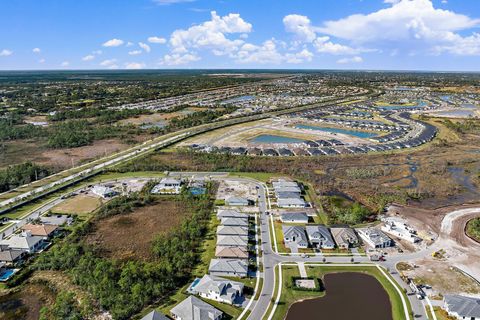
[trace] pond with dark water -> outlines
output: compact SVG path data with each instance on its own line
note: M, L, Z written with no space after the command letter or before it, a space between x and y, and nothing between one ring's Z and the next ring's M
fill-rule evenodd
M392 307L387 293L378 280L374 277L366 274L353 272L347 272L345 273L336 273L326 274L323 280L326 291L326 295L323 297L296 302L290 308L286 317L287 320L315 320L320 319L343 320L392 320Z

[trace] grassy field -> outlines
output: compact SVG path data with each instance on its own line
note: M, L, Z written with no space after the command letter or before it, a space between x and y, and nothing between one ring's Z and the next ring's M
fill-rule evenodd
M169 232L173 228L179 225L189 214L181 201L160 198L152 205L141 207L130 213L118 215L94 221L93 232L87 236L86 242L95 245L100 251L103 256L122 260L133 259L148 260L153 258L152 255L151 245L156 235Z
M467 223L466 229L467 235L478 242L480 242L480 218L476 218L471 220Z
M299 277L300 275L297 266L282 266L282 275L283 279L282 286L282 293L273 318L275 320L283 320L289 308L294 302L299 301L305 299L321 297L325 295L325 292L311 292L307 291L293 290L290 286L292 276L293 277ZM274 297L276 298L276 292Z
M70 198L51 209L52 213L67 214L88 215L101 206L103 203L102 199L92 196L82 195L78 195Z
M274 178L281 176L280 174L271 173L263 172L237 172L233 173L230 173L231 176L238 177L242 177L254 179L265 183Z
M307 273L309 277L323 278L324 275L329 273L344 272L360 272L368 274L374 277L379 281L386 291L390 299L392 306L393 320L405 320L404 311L400 296L393 286L377 268L376 266L372 265L372 267L366 266L349 266L341 267L324 265L326 266L308 266L308 263L306 266ZM296 266L283 266L283 281L282 294L273 319L280 320L284 318L290 306L295 302L303 299L321 297L329 292L309 292L292 290L289 286L292 277L299 276L298 267ZM408 304L408 300L405 295L405 298Z

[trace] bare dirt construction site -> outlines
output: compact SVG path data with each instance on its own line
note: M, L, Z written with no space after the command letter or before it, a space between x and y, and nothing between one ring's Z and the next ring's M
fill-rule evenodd
M110 258L122 260L132 259L147 260L152 259L151 245L156 235L167 232L179 224L188 213L182 202L168 199L160 199L155 204L136 209L134 212L118 215L95 221L93 231L87 236L86 241L100 250L101 255Z
M480 205L470 205L468 206L453 206L431 210L421 209L409 206L398 206L394 208L398 215L408 220L409 223L423 232L435 235L435 240L428 248L423 255L407 262L410 266L404 274L414 279L419 283L431 285L434 292L451 293L464 293L472 295L480 295L480 283L472 278L480 279L480 244L467 237L465 233L465 225L471 218L480 216Z

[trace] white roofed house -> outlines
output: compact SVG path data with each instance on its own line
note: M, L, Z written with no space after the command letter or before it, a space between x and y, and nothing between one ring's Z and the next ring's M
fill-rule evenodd
M238 226L227 226L221 225L217 227L217 236L225 235L234 236L240 236L247 237L248 239L249 231L248 227Z
M218 219L229 218L244 218L248 219L249 217L250 216L246 213L240 212L234 209L219 209L217 213L217 217Z
M305 227L301 226L287 226L283 225L282 228L284 238L284 242L286 246L300 248L308 248L308 240L307 236L305 232Z
M209 273L212 275L221 276L244 277L248 277L248 262L244 259L211 259L209 267Z
M14 235L9 238L0 241L0 250L17 250L24 251L28 253L34 253L38 251L41 247L43 243L43 236L32 236L30 232L26 231L19 235Z
M307 207L307 205L306 201L299 197L297 198L277 198L277 206L281 208L303 208Z
M112 197L118 194L117 193L117 192L111 188L106 186L99 185L95 185L94 187L93 185L92 191L94 194L99 196L105 199L108 198Z
M472 297L457 295L444 295L444 308L450 316L460 319L476 320L480 319L480 299Z
M218 246L227 247L239 247L248 248L248 237L244 236L237 236L223 235L219 235L221 236L217 236L217 241L216 245Z
M223 312L222 312L214 307L198 298L193 296L190 296L184 300L171 309L170 312L173 318L177 320L220 320L223 316Z
M248 199L241 197L230 197L226 199L225 200L225 204L229 206L247 206L250 204Z
M207 299L213 300L231 305L242 301L239 301L243 294L244 284L239 282L234 281L224 278L216 276L209 275L205 275L200 279L196 279L188 291L193 294L195 294Z
M314 246L321 249L335 249L335 243L330 232L326 226L322 225L307 225L306 228L307 235L309 240L312 244Z
M373 248L383 248L390 247L394 245L394 241L384 233L381 231L377 229L373 228L358 228L357 231L362 240L368 245Z
M301 223L305 224L308 223L309 218L305 212L284 212L280 214L280 220L285 223Z
M244 227L248 227L249 225L248 219L240 218L224 218L221 220L221 224L224 226L233 226Z
M151 193L156 194L179 194L181 190L182 184L182 180L178 179L170 178L162 178L159 183L155 185L151 191Z

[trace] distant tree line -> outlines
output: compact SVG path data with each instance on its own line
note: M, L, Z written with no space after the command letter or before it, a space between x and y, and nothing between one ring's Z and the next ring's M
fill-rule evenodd
M0 192L5 192L12 189L22 185L27 184L36 180L41 179L49 175L50 171L46 167L40 166L31 162L26 162L24 163L10 166L5 169L0 171Z

